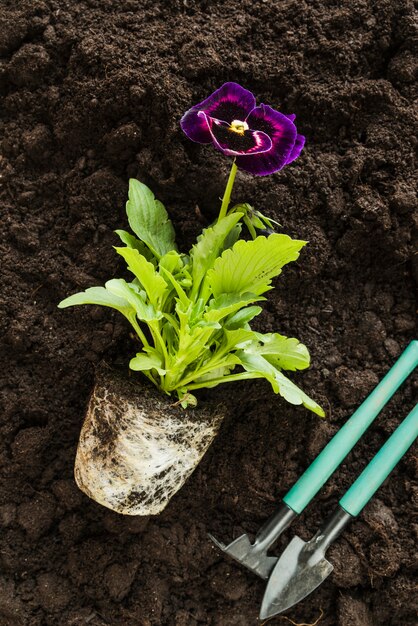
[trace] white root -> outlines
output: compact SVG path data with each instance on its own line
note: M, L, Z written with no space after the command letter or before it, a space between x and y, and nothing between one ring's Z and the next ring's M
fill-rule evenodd
M75 477L79 488L95 501L119 513L127 515L156 515L163 510L171 498L181 487L196 467L216 435L224 416L221 409L182 409L146 383L128 382L119 373L101 371L90 399L80 437L75 464Z

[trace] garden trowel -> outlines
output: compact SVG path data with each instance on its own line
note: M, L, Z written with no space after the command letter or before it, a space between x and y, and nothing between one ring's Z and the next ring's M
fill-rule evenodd
M293 538L279 559L272 572L267 585L260 613L260 619L265 620L288 609L303 599L318 587L329 575L333 569L332 564L324 557L328 548L352 519L358 515L418 436L418 403L379 451L342 498L336 510L326 524L309 542L305 542L297 536Z
M350 418L331 440L286 495L278 511L260 528L253 544L245 533L227 546L210 536L218 547L243 565L266 580L277 563L277 557L268 555L268 550L291 523L304 509L341 463L395 392L418 364L418 340L411 342L387 374Z

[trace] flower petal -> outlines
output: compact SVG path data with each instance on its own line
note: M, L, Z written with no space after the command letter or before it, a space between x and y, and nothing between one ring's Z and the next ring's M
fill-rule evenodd
M293 148L290 154L287 159L287 164L291 163L293 161L297 158L298 158L304 146L305 142L305 138L303 135L297 134L295 143Z
M254 108L256 103L254 95L249 91L238 84L233 82L225 83L209 97L194 107L205 112L208 116L223 120L230 123L234 120L244 120Z
M246 120L251 129L261 131L267 134L272 139L272 147L269 151L258 154L241 156L237 157L236 163L239 168L256 175L262 176L270 174L281 169L286 165L295 145L297 134L296 127L288 117L266 105L261 105L252 110Z
M230 124L224 121L209 117L202 110L198 116L205 116L212 136L212 139L216 147L226 155L233 156L248 154L252 155L268 151L272 148L272 142L268 135L261 131L246 130L241 133L238 133L231 129Z
M210 132L206 116L199 116L199 109L192 108L184 114L180 121L181 128L188 138L195 142L205 144L212 142L212 136Z
M252 93L234 82L226 82L206 99L188 110L183 116L180 122L181 127L184 133L193 141L200 143L210 143L212 139L205 119L198 115L201 110L209 116L231 123L234 120L245 120L249 113L255 106L255 99Z

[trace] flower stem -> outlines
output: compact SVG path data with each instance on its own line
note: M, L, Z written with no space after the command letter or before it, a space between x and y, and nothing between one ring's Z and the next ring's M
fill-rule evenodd
M227 183L222 201L221 209L218 217L218 221L225 217L227 213L228 208L230 201L231 194L234 183L237 170L238 169L234 158Z

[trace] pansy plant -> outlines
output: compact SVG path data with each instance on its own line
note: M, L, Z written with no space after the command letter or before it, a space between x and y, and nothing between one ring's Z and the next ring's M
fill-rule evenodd
M291 239L288 235L273 232L273 222L245 203L228 208L237 167L257 175L266 175L282 168L299 156L305 139L297 133L293 116L286 116L263 104L256 106L254 96L236 83L226 83L208 98L188 111L181 120L181 127L189 138L200 143L211 143L224 154L234 159L217 221L203 231L188 254L178 251L173 226L163 205L144 184L130 179L127 215L132 234L122 230L116 231L123 245L115 248L127 265L132 279L113 278L101 287L91 287L62 301L59 307L87 304L103 305L117 310L127 318L136 333L141 348L130 362L131 370L142 373L166 394L175 395L184 407L196 404L195 389L214 387L222 383L258 378L266 378L274 390L292 404L303 405L319 415L324 414L320 406L283 374L284 369L293 371L309 367L308 349L296 339L273 333L261 333L252 329L251 322L263 310L258 304L266 299L264 294L272 288L272 279L280 274L286 264L297 259L305 241ZM247 224L252 240L239 239L242 225Z

